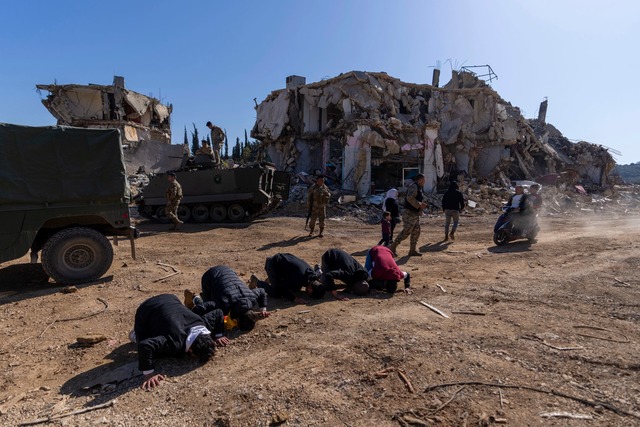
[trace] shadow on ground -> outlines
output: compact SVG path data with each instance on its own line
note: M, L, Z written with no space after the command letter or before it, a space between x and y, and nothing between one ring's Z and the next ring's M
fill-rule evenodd
M27 263L25 264L15 264L0 269L0 305L50 295L61 291L66 286L52 282L44 271L41 264L35 264ZM98 280L81 284L73 285L79 289L86 287L109 282L113 280L113 276L107 276Z

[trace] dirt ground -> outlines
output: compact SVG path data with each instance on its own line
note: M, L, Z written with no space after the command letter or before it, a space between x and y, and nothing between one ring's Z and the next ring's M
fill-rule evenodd
M379 240L379 227L348 218L330 218L325 238L306 239L303 218L267 217L248 224L220 226L187 224L181 232L166 232L167 225L141 224L142 237L137 240L137 260L131 260L127 243L118 245L112 269L101 283L79 286L76 293L62 293L62 287L48 281L39 265L28 265L28 257L0 266L0 403L0 425L9 425L116 400L113 406L49 422L54 425L262 426L267 425L317 426L479 425L548 426L640 426L640 277L640 218L598 216L541 218L542 231L538 243L515 242L497 249L491 240L494 217L463 217L455 243L441 243L443 217L422 218L422 258L406 258L407 242L399 246L399 265L411 274L415 294L377 294L341 302L329 297L305 306L271 299L268 306L277 311L248 334L232 333L232 345L219 350L211 361L203 366L191 359L163 359L159 368L169 379L151 392L140 390L141 376L110 385L85 390L98 376L137 361L136 347L127 340L137 305L160 292L181 295L185 287L198 288L201 274L212 265L227 264L247 280L252 272L264 278L264 258L279 252L292 252L314 265L328 247L341 247L364 263L365 251ZM109 339L88 347L79 346L75 339L86 334L104 334ZM603 403L597 407L544 392L509 387L515 384ZM428 386L460 382L503 384L503 388L478 384L452 385L425 391ZM588 416L591 420L540 416L560 412ZM446 319L418 303L429 302L450 317ZM182 273L157 282L172 271L158 261L173 265ZM416 391L412 394L396 371L401 370Z

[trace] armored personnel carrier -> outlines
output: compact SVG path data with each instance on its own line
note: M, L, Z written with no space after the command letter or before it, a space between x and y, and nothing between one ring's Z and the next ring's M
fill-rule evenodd
M177 181L181 184L183 191L183 198L179 207L178 216L183 222L243 222L276 207L281 200L286 200L289 194L290 176L287 172L278 171L267 162L247 167L242 167L231 169L221 169L194 167L186 167L175 172ZM151 176L148 184L137 199L139 213L146 218L156 219L162 222L168 222L165 211L166 200L165 193L168 184L166 172Z

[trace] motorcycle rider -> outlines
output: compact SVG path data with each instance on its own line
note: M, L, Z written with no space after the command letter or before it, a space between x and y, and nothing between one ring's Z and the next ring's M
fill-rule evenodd
M515 188L515 193L509 199L507 205L509 209L509 220L513 223L514 229L521 233L522 228L526 226L529 222L527 205L528 201L527 195L524 192L524 187L518 184Z

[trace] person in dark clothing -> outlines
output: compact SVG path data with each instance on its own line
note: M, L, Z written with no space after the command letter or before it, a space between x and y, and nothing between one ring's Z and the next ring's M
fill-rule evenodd
M540 195L538 191L539 191L540 185L536 184L530 185L528 198L531 204L531 205L536 212L542 207L543 200L541 195Z
M391 240L391 215L389 211L385 211L382 218L381 223L381 231L382 237L378 244L378 245L383 244L386 246L390 244Z
M267 310L267 296L264 289L250 289L237 275L232 269L226 266L220 265L211 268L202 276L201 283L202 292L199 296L190 290L185 290L185 305L201 316L212 310L217 308L222 310L223 314L237 320L240 329L246 331L253 329L257 319L268 317L270 313ZM259 310L259 313L254 313L254 308Z
M165 356L178 357L187 353L195 355L204 363L215 353L215 345L225 345L229 343L228 339L223 336L224 328L223 312L217 309L207 313L202 317L185 307L175 295L163 294L148 299L142 303L136 311L134 329L130 336L138 345L139 368L145 375L142 388L149 389L158 385L165 377L160 374L154 374L154 366L156 357Z
M384 290L392 294L396 292L399 280L404 280L404 292L408 294L412 293L410 282L410 273L401 271L394 259L393 252L388 248L384 246L375 246L369 250L366 258L365 267L371 278L369 282L371 288L379 290Z
M444 241L447 241L448 239L455 240L455 234L459 220L459 216L465 206L465 202L464 197L458 189L458 184L454 180L450 184L449 189L444 194L442 200L442 208L445 215L445 234ZM453 221L453 225L451 229L451 233L449 235L449 227L452 219Z
M348 301L348 298L338 296L335 280L340 280L345 284L347 289L357 295L366 295L369 291L369 286L367 282L369 275L363 266L354 258L343 250L334 248L326 251L322 256L322 280L326 290L330 291L335 298L339 300Z
M401 222L399 210L399 206L397 200L398 190L394 188L387 191L386 197L383 202L382 208L384 211L388 211L391 215L390 228L390 232L389 241L392 242L394 230L397 224Z
M531 213L527 208L529 203L527 195L524 192L524 187L521 185L516 185L515 190L515 194L511 195L508 201L507 206L509 210L508 217L513 224L514 228L518 231L527 226L529 222L529 214Z
M325 293L325 288L319 280L320 274L312 269L310 265L303 260L289 253L279 253L266 259L265 268L268 278L268 282L258 280L256 276L252 275L250 284L250 288L258 287L264 289L268 295L274 298L283 298L293 302L303 304L307 302L304 298L296 297L294 293L300 291L304 287L307 294L314 299L321 299Z

